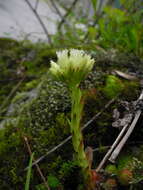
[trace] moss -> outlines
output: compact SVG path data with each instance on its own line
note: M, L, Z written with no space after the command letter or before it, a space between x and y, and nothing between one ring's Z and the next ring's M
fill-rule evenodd
M60 186L60 182L55 176L49 175L48 177L48 181L49 185L52 189L56 189Z
M56 53L55 49L53 49L46 47L48 48L44 48L40 50L37 56L37 60L35 62L39 64L47 64L47 66L51 66L49 64L49 62L51 59L56 59L56 54L54 53Z
M49 61L51 58L55 58L55 50L50 48L49 47L48 45L40 44L31 44L33 43L27 41L23 41L19 42L15 40L7 38L0 38L0 104L4 102L5 97L7 97L19 82L22 78L24 75L25 79L22 83L17 90L17 92L25 91L30 90L36 87L40 81L40 78L43 73L45 74L45 70L47 70L49 66ZM7 111L8 105L15 94L9 98L9 99L4 106L1 114L5 113Z
M117 169L115 165L111 164L110 164L106 166L105 171L107 174L112 175L117 175Z
M0 180L0 188L3 189L8 189L14 187L16 184L24 179L23 176L19 176L20 170L23 168L19 165L18 167L18 162L19 164L23 164L23 162L21 158L21 156L25 156L21 154L21 152L23 148L23 144L21 138L21 134L17 131L10 125L8 125L4 127L6 128L0 131L1 136L0 143ZM14 189L18 189L17 187Z
M116 77L112 75L108 75L106 80L106 84L104 88L103 87L103 91L106 97L107 95L107 98L111 98L110 99L114 98L121 93L124 88L124 85L121 81L121 80Z
M26 83L24 87L24 91L28 91L33 89L36 88L39 82L39 80L35 80L37 79L30 81Z
M1 155L2 153L1 159L6 156L10 158L7 162L7 171L4 171L6 177L11 170L12 176L8 176L10 184L14 184L16 180L17 182L16 184L19 188L19 184L23 175L19 175L19 170L23 170L26 166L28 162L27 161L28 156L25 148L20 146L21 142L24 147L24 143L22 139L16 140L17 134L20 129L21 134L28 136L32 149L36 153L36 157L38 157L46 152L47 148L51 148L59 143L64 138L69 134L69 128L67 125L66 116L69 112L70 108L69 97L68 98L67 88L60 83L56 82L53 82L51 78L46 76L46 79L39 86L40 90L39 91L38 97L28 101L25 100L26 96L25 97L26 93L21 93L16 96L13 100L13 111L11 114L13 115L18 112L20 113L15 121L9 120L8 122L11 127L11 131L9 127L8 129L9 131L8 138L1 138L0 145ZM50 160L50 166L46 166L49 170L49 172L53 170L57 167L59 167L59 162L56 161L55 156L52 160L56 166L53 168ZM18 150L18 159L13 160L13 154L15 154ZM21 165L22 168L19 168L19 164L24 161L26 163ZM71 146L67 146L71 149L70 155L72 151ZM14 178L15 174L17 176L17 180ZM1 131L1 136L6 136L2 133ZM24 184L24 177L22 182L20 182ZM15 165L15 168L10 168ZM14 176L13 171L16 171ZM0 171L0 177L2 174ZM63 122L65 124L63 127ZM4 166L2 161L2 165ZM13 153L10 152L13 151Z
M27 92L23 92L21 93L17 93L14 98L13 97L12 103L17 103L20 102L18 103L22 102L27 98L26 93Z
M136 98L139 94L139 92L140 86L139 81L124 81L124 89L122 94L125 98L126 97L127 100L130 101L136 100Z
M100 67L104 72L108 71L112 71L114 69L118 69L127 72L132 72L137 74L141 77L143 73L143 60L131 53L130 54L121 52L117 51L119 50L111 49L110 49L105 52L99 51L100 52L96 53L98 51L92 51L92 54L96 61L96 66Z
M67 128L67 126L63 126L62 125L63 123L59 120L60 112L61 114L61 118L60 120L62 120L62 115L68 113L70 108L69 105L69 99L67 95L67 89L61 83L55 82L54 82L49 78L44 81L40 86L39 94L38 97L29 104L24 108L21 114L26 116L24 117L28 118L26 120L22 117L19 121L20 124L25 133L27 133L33 137L34 137L33 142L35 149L36 147L36 152L40 152L39 151L44 153L47 145L50 147L56 144L62 140L64 135L68 134L67 133L67 129L66 131L65 129L65 134L63 133L64 129L63 127ZM62 136L58 135L62 129Z
M78 189L79 185L82 184L83 184L83 176L81 175L81 171L76 162L74 161L69 161L64 163L63 163L59 172L59 175L60 179L62 182L64 186L64 188L65 190L67 189L71 190L74 189Z
M13 39L9 38L0 38L0 51L4 51L6 49L12 48L12 47L20 45L19 44L19 42Z

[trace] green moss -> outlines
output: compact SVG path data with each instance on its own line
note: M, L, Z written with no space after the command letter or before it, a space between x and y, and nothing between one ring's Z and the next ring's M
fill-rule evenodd
M1 189L5 189L14 188L15 184L16 185L23 180L24 180L24 177L21 175L19 175L21 168L22 170L23 161L22 156L24 156L22 152L21 152L23 149L22 141L20 132L16 131L17 130L12 127L13 126L7 125L7 128L5 125L5 129L1 129L0 132L0 137L1 135L0 142L0 183L0 187ZM16 190L18 190L18 187L15 187ZM18 165L19 162L19 167Z
M113 98L120 94L124 88L124 84L122 83L120 79L112 75L108 75L106 81L105 88L104 86L103 91L106 97L109 98Z
M121 156L120 157L118 161L118 169L119 171L123 169L129 169L130 168L130 164L131 164L133 157L132 159L132 155L126 154L125 154Z
M57 178L57 177L50 175L48 177L49 186L53 189L59 188L58 187L60 184L60 182Z
M117 169L115 165L111 164L110 164L106 166L105 171L107 174L113 175L117 175Z
M135 100L139 93L139 90L140 86L139 81L124 81L124 88L123 93L122 93L124 97L126 97L128 101L132 101Z
M40 50L37 56L37 60L35 62L39 64L47 64L47 66L50 66L49 61L52 59L56 59L56 53L55 49L53 49L46 47L48 48L44 48Z
M36 88L39 82L39 80L33 80L31 81L26 83L24 89L25 91L30 90Z
M19 82L22 78L24 74L25 75L25 79L22 83L18 88L17 90L18 92L30 90L34 88L38 85L39 81L39 79L43 73L47 72L47 70L49 66L49 60L55 58L55 50L50 48L48 45L40 44L41 43L36 44L32 44L32 43L27 41L23 41L19 42L15 40L7 38L0 38L0 104L4 102L5 97L9 95L13 89ZM7 107L11 100L15 94L13 94L13 96L9 98L9 99L4 106L4 108L1 112L5 113L8 107Z
M27 97L26 92L20 92L22 93L17 93L14 98L13 97L12 103L19 103L24 101Z
M71 190L74 189L78 189L78 186L81 184L83 184L84 179L81 173L81 169L78 166L76 161L67 161L69 162L64 162L61 167L59 171L59 177L63 184L64 184L64 188L65 190L67 189Z
M0 50L3 51L1 50L5 51L3 50L8 49L19 45L19 42L13 39L9 38L0 38Z

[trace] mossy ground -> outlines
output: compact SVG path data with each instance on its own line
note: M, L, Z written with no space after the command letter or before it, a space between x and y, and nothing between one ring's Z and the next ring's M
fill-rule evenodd
M51 50L46 46L41 45L37 46L32 44L5 39L0 39L0 45L5 44L0 50L1 57L0 62L1 74L0 81L1 79L0 102L2 103L17 83L22 76L21 75L26 75L26 77L22 84L8 101L4 108L5 111L1 113L1 122L3 122L3 129L0 130L0 189L10 190L8 189L19 190L24 188L26 177L26 173L23 169L28 166L29 158L28 150L24 141L24 136L27 137L32 150L35 154L35 158L38 158L57 145L69 135L70 131L67 118L69 118L71 106L67 87L61 83L54 80L48 72L49 64L49 59L56 59L55 50ZM118 96L118 99L122 99L128 101L136 100L140 91L138 81L129 81L112 75L112 69L122 69L125 73L137 68L136 63L141 67L141 61L132 55L126 55L118 53L114 53L110 52L106 54L99 52L95 54L93 48L92 53L96 60L96 65L85 81L80 85L84 92L85 107L84 108L82 124L84 124L96 114L103 109L106 103L113 98ZM57 184L57 188L53 185L52 189L58 188L68 190L77 188L71 185L71 178L76 179L75 185L82 183L82 179L78 173L79 169L74 161L74 152L70 141L62 147L44 159L39 165L46 177L51 176L51 183ZM112 122L112 110L118 106L116 100L109 108L83 132L85 146L89 146L96 148L111 145L114 141L119 131L111 126ZM37 189L42 182L34 167L32 171L31 186L31 190ZM100 151L94 154L94 166L95 168L106 152ZM138 129L139 133L135 133L137 138L143 133L142 129ZM140 76L142 71L140 69L135 71ZM19 76L19 68L22 72ZM35 94L32 97L33 89Z

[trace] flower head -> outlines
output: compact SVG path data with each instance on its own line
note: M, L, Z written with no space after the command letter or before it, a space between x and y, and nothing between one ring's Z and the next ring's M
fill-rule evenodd
M65 50L58 52L57 53L57 59L58 57L57 63L52 61L51 62L51 66L50 70L51 72L57 79L67 83L70 86L77 85L81 84L80 83L87 75L91 70L94 64L94 60L92 59L90 55L85 54L85 52L81 50L72 49L70 50Z

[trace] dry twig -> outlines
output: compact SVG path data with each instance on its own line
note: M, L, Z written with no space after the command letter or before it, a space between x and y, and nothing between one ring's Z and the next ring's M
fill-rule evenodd
M39 4L39 0L36 0L35 7L34 9L37 10Z
M125 135L120 142L113 152L109 159L109 161L113 162L114 164L116 157L117 159L117 157L122 149L124 145L130 136L138 121L138 119L139 119L142 112L142 110L137 110L136 115L135 113L134 121L133 119L132 123L129 128ZM140 95L139 100L143 99L143 90Z
M129 125L125 125L118 136L115 141L111 147L102 160L96 170L96 172L99 172L105 163L108 159L112 152L119 142L122 137L128 126Z
M115 141L111 147L102 160L96 170L98 172L99 172L105 163L108 159L109 157L109 161L113 162L114 163L122 148L126 142L133 130L141 114L141 110L138 110L133 121L128 130L125 134L126 129L127 131L128 125L127 123L123 128ZM143 91L142 91L140 96L138 100L143 99ZM124 134L124 138L123 136Z
M70 8L68 9L66 13L63 17L61 21L58 26L58 30L61 30L62 25L63 25L66 20L67 16L68 17L72 10L76 5L78 1L79 0L74 0L73 3L72 3Z
M59 16L61 19L62 21L63 19L65 23L66 21L64 17L61 13L56 4L55 1L51 0L50 1L51 3L56 12Z
M30 0L24 0L28 5L29 7L36 17L40 24L43 29L46 36L50 45L52 45L52 43L50 35L44 23L39 15L37 11L37 5L35 5L35 8L33 7L29 1Z

